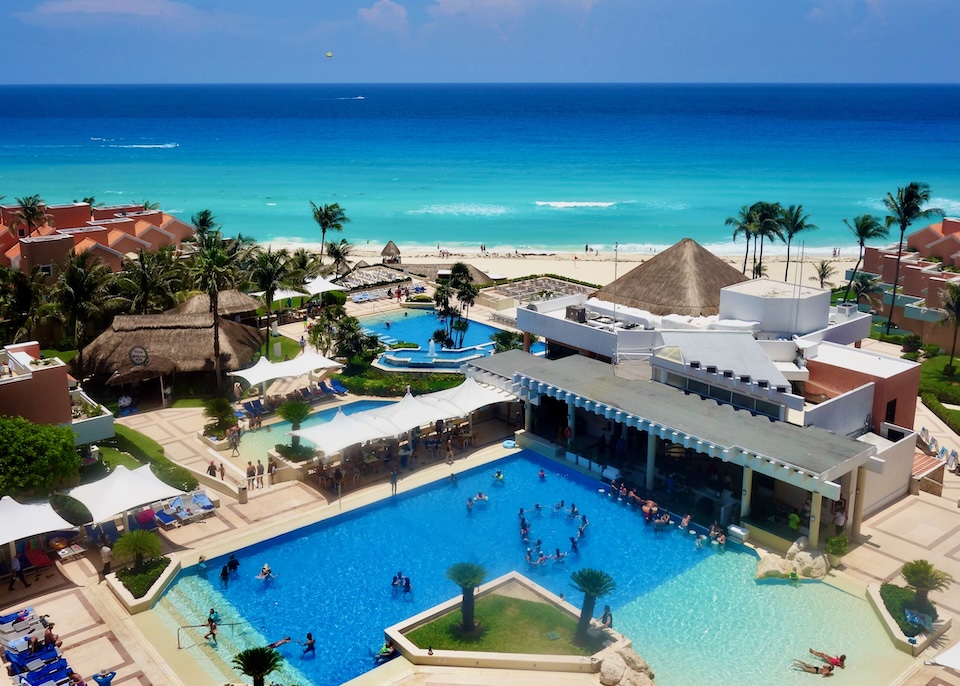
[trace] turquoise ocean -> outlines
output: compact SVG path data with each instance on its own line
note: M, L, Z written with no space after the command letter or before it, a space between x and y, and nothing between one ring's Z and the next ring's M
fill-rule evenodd
M210 208L228 234L244 233L264 242L319 243L307 201L340 203L352 220L343 236L359 247L377 247L392 239L403 247L504 250L539 251L582 250L585 243L603 250L648 251L690 236L718 253L740 254L723 220L757 199L802 205L819 229L803 237L808 252L853 245L842 219L868 212L883 216L882 196L915 179L931 184L934 205L960 216L960 86L678 85L363 85L68 86L0 87L0 194L8 198L38 193L51 204L92 196L106 205L148 199L186 220L199 209Z

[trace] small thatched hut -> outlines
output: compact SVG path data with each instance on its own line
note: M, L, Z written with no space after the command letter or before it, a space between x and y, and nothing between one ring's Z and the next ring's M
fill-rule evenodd
M218 312L221 316L228 317L255 311L264 305L261 301L238 290L223 290L218 293ZM210 298L208 294L202 293L190 298L176 307L168 310L167 314L187 315L200 314L206 314L210 312Z
M401 256L400 251L396 244L391 239L383 249L381 253L383 264L401 264Z
M748 280L742 273L705 249L691 238L684 239L633 269L595 293L593 297L620 305L646 310L656 315L678 314L692 316L708 316L718 314L721 288Z
M115 317L110 327L83 349L87 373L108 376L141 360L155 356L175 360L177 372L191 372L214 371L213 340L213 317L209 313L185 315L168 313L157 315L128 315ZM223 370L236 370L245 366L263 343L263 337L257 329L220 317L221 362Z

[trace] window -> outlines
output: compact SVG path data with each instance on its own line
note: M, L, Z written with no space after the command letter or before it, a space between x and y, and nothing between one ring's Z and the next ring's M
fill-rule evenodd
M892 423L895 421L896 413L897 399L895 398L887 402L886 406L885 419L886 422Z
M38 267L38 271L48 277L52 276L53 272L52 265L49 264L45 265L41 265Z

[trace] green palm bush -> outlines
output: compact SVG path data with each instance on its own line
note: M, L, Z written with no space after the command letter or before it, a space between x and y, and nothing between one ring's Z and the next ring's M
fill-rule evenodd
M487 570L479 564L466 562L462 562L453 565L446 572L447 578L459 586L463 595L461 606L462 622L462 631L469 633L475 629L475 604L474 589L482 583L487 574Z
M160 557L162 553L162 543L160 537L149 531L138 529L126 533L120 536L113 547L113 552L122 557L129 557L134 559L134 572L143 568L144 561Z
M233 665L243 674L253 679L253 686L265 686L266 676L279 668L283 661L283 657L274 649L265 647L254 647L242 651L233 657Z
M578 642L585 640L590 621L593 616L597 599L615 591L616 584L610 575L603 571L589 568L575 571L571 576L572 587L584 594L584 598L580 616L576 630L575 637Z
M901 574L906 581L908 586L916 591L916 605L924 605L929 602L928 597L929 592L946 590L955 580L949 573L937 569L928 560L914 560L904 564L901 570Z

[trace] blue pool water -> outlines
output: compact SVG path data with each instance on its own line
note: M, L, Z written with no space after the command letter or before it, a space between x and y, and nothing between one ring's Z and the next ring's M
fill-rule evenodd
M480 322L470 321L460 350L454 351L442 350L436 345L435 355L429 355L429 342L436 330L443 327L443 321L438 319L434 310L403 310L405 311L379 314L361 318L361 324L366 331L377 335L384 343L389 344L400 341L419 344L422 350L400 350L390 351L389 356L413 362L417 366L428 364L432 358L438 358L442 364L457 366L458 361L479 355L489 355L494 351L491 337L501 329ZM544 343L535 342L530 350L535 354L545 351ZM388 362L381 358L382 362L391 366Z
M265 428L254 431L248 431L243 433L240 446L241 458L248 460L266 460L266 450L272 449L277 443L290 443L291 437L286 434L293 429L290 422L283 421L270 425L270 432ZM362 400L312 413L305 422L301 423L301 430L326 423L333 419L339 408L347 415L388 405L395 401ZM308 444L309 440L302 443Z
M757 556L750 550L730 543L725 551L696 548L690 535L675 529L657 535L631 507L606 496L595 481L527 451L461 475L456 484L445 481L405 494L402 480L398 497L236 552L241 571L222 589L216 574L226 559L209 560L209 572L183 571L165 596L174 598L186 620L202 623L210 606L216 606L226 623L241 616L256 620L258 630L243 638L247 645L261 645L287 635L301 638L309 631L317 638L317 657L302 658L297 644L282 645L286 671L274 676L278 681L326 686L343 682L371 668L370 650L381 641L384 628L458 594L444 570L458 561L477 561L486 567L489 580L516 568L578 606L583 600L568 583L571 571L587 567L602 568L617 581L617 591L597 604L609 603L614 611L616 628L626 633L656 670L658 686L683 686L711 683L732 685L776 682L787 685L808 683L809 676L789 671L790 657L802 657L811 645L845 652L862 677L868 665L891 676L905 666L904 657L891 646L866 602L823 584L785 585L753 582ZM568 537L576 534L577 521L550 511L558 500L574 501L591 522L577 554L563 562L528 567L518 532L518 509L525 506L533 537L542 539L547 550L569 550ZM412 579L413 597L397 596L389 582L398 569ZM489 493L490 502L467 513L465 499L479 490ZM254 577L263 563L268 562L278 577L266 584ZM503 484L494 484L491 475L499 467L507 475ZM536 501L547 508L541 515L530 511ZM549 473L543 482L536 477L541 466Z

